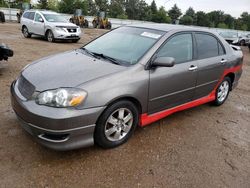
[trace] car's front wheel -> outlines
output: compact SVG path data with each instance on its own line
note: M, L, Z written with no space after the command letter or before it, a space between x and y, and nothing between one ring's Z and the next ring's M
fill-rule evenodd
M215 105L218 106L222 105L226 100L229 94L231 87L231 79L229 77L225 77L219 85L216 91L216 98L214 102Z
M120 145L124 143L130 138L134 131L138 123L139 116L137 107L131 102L129 101L120 101L118 102L113 104L106 109L99 119L97 123L94 135L94 139L96 144L104 148L112 148Z
M77 43L80 39L73 39L72 41L73 43Z
M53 32L50 30L48 30L46 34L47 41L52 42L54 42L55 41Z

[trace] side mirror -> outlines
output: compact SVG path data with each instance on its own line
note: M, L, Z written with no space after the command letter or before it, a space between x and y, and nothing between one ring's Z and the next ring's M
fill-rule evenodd
M155 67L157 66L162 67L173 67L175 63L175 59L171 57L158 57L153 61L152 65Z
M39 18L39 22L43 23L45 21L41 18Z

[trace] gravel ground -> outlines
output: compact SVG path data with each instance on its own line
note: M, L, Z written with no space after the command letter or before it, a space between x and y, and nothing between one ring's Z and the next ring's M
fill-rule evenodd
M115 149L105 150L96 146L68 152L58 152L47 149L34 142L29 135L24 132L19 125L14 113L11 108L9 88L11 83L18 75L21 69L27 64L39 58L52 54L77 48L106 31L103 30L87 29L81 40L78 44L66 43L49 43L40 38L24 39L18 24L0 24L0 41L9 45L15 52L14 57L9 60L7 68L0 70L0 187L204 187L241 187L250 188L250 182L250 54L247 49L243 48L245 56L244 71L239 85L230 95L226 103L220 107L214 107L208 104L174 114L145 128L138 128L132 138L125 144Z

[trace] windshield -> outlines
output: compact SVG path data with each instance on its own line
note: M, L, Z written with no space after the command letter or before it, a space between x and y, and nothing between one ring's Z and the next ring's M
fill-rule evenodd
M121 27L110 32L93 41L85 46L83 47L92 53L101 54L113 58L124 63L128 65L132 65L137 63L140 59L160 38L165 32L148 29L131 27Z
M238 37L238 33L236 32L222 32L220 35L226 38L237 38Z
M63 23L68 22L62 15L56 14L43 14L45 18L48 22L65 22Z

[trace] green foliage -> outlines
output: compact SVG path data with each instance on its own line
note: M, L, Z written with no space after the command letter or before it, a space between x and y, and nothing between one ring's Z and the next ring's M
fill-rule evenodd
M209 27L211 23L210 24L209 17L206 13L202 11L198 11L196 14L197 20L195 25L200 26L205 26Z
M155 2L155 0L153 0L150 6L151 12L152 14L156 14L157 12L157 6Z
M171 19L168 15L167 17L167 13L165 9L163 8L165 7L160 7L159 11L157 11L157 13L153 15L152 20L153 22L162 23L170 23L171 21Z
M220 23L216 26L219 28L228 29L228 25L224 23Z
M181 10L178 8L176 4L168 11L168 14L172 20L173 23L175 23L175 22L182 14Z
M40 9L48 9L48 0L38 0L37 8L38 7Z
M86 0L87 6L87 15L92 15L92 16L97 14L97 9L95 1L91 0Z
M58 7L59 11L63 13L67 13L72 14L74 13L76 9L81 9L83 10L83 14L87 14L88 12L88 2L84 0L61 0L60 2L59 0Z
M223 23L225 21L224 12L222 11L213 11L207 14L209 18L210 22L211 22L213 23L215 27L219 27L218 26L219 23Z
M115 18L122 19L128 19L128 16L124 13L124 14L119 15Z
M180 24L187 25L193 25L194 20L193 19L192 17L188 15L183 15L185 16L181 17L180 22Z
M48 0L48 9L50 10L57 11L55 12L59 11L58 8L58 0Z
M125 0L111 0L109 8L109 16L112 17L117 18L119 17L117 16L122 17L122 19L125 19L126 15L125 14Z
M5 1L1 0L0 1L0 7L8 7L8 5Z
M109 6L108 1L109 0L95 0L95 2L97 6L98 11L107 11Z

